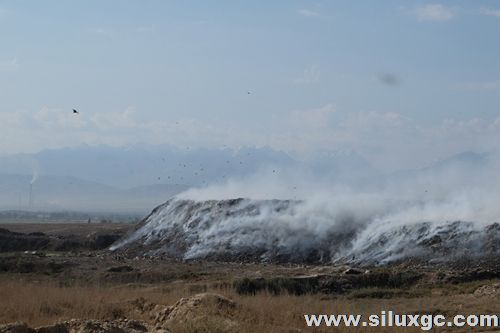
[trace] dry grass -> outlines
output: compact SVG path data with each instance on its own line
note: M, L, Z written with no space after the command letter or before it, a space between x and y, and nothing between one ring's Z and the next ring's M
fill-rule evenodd
M118 288L82 287L77 286L67 287L62 287L50 282L26 282L9 280L0 282L0 323L5 323L17 321L23 321L33 326L47 325L54 322L73 318L92 319L113 319L123 317L138 319L143 319L139 313L135 312L128 302L139 297L144 297L152 302L162 304L169 304L177 301L179 297L187 295L183 290L174 290L155 288L132 288L122 287Z
M152 303L170 305L174 304L179 298L199 292L198 288L180 283L138 287L126 286L112 288L108 287L63 287L47 282L26 282L4 278L0 283L0 324L22 320L32 326L39 326L73 318L92 319L110 319L126 317L130 319L149 320L146 316L136 311L129 301L141 297ZM500 313L500 303L484 298L478 298L470 294L438 295L434 292L424 297L381 299L365 298L355 299L344 297L329 298L324 295L306 295L302 296L284 295L274 296L268 293L261 293L249 296L239 295L230 289L216 291L234 300L238 306L233 318L239 325L238 332L291 332L291 328L311 332L322 332L305 326L303 317L304 313L343 313L364 314L378 313L382 310L392 310L399 313L441 313L451 315L459 313ZM192 327L187 323L175 331L176 333L213 332L221 331L218 322L208 320L203 323L203 327ZM366 332L366 329L349 329L350 332ZM378 329L373 331L389 333L390 329ZM323 332L334 332L343 330L330 328ZM404 332L421 332L418 328Z

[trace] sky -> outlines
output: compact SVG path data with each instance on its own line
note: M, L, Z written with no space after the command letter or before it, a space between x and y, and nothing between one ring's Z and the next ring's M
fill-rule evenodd
M46 149L90 145L168 144L180 147L269 147L298 156L310 156L323 151L353 151L363 156L379 169L390 170L425 166L434 161L464 151L496 150L500 136L500 2L495 0L459 1L247 1L239 0L203 1L108 1L40 1L0 1L0 154L27 153ZM73 107L81 113L72 114Z

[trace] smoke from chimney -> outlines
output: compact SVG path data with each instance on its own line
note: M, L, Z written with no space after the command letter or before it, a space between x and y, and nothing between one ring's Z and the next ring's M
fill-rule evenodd
M30 182L29 191L28 208L31 209L33 205L33 184L37 181L38 177L38 168L34 168L32 178Z

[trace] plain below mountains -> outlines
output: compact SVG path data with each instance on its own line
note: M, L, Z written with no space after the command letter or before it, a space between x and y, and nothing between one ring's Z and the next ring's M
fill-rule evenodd
M105 212L136 213L146 213L153 207L188 188L186 185L176 184L157 184L123 189L95 182L83 180L75 177L41 176L32 184L30 205L30 184L33 176L22 175L0 174L0 210L64 211Z

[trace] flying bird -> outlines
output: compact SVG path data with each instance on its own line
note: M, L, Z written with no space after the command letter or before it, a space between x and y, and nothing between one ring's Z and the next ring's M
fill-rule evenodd
M77 110L73 109L72 108L73 114L79 114L79 112Z

